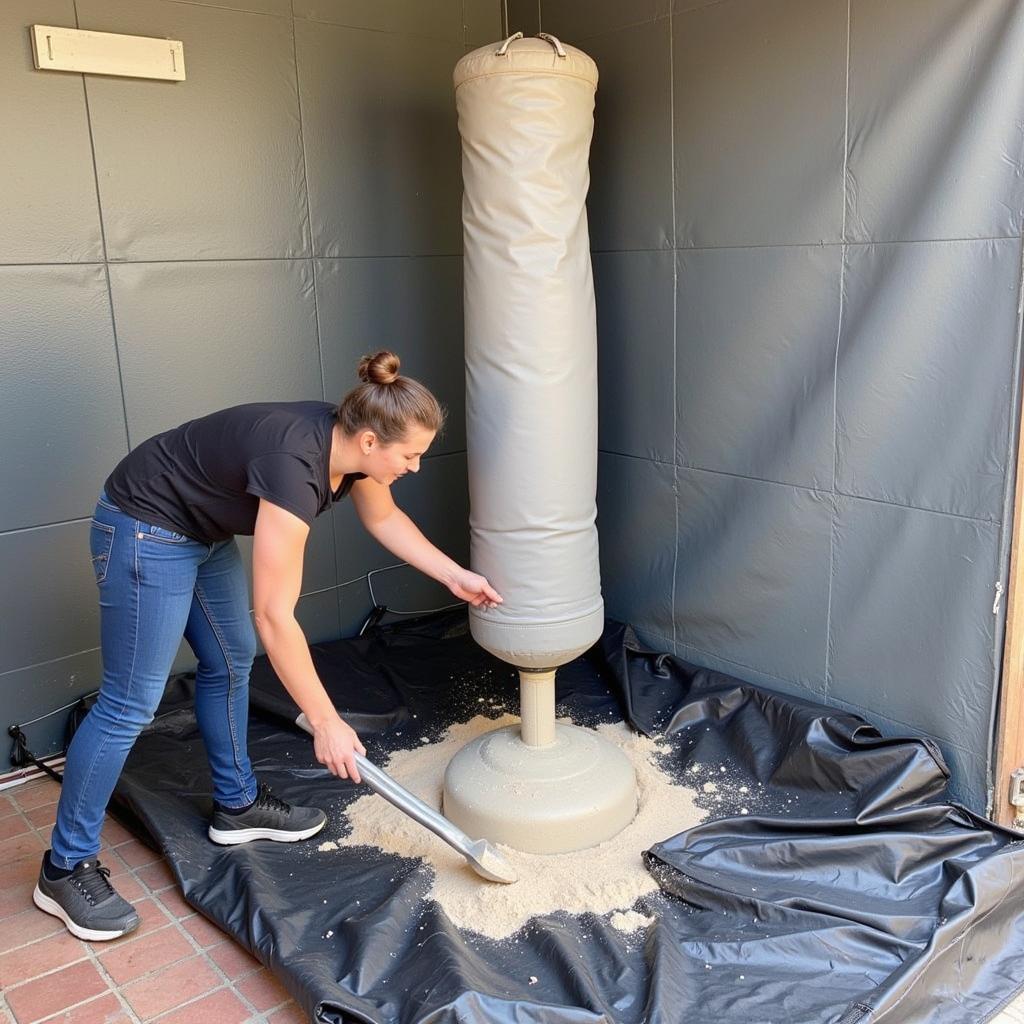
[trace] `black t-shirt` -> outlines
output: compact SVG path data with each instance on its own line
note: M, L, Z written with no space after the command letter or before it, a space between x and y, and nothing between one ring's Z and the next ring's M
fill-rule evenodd
M335 407L326 402L248 403L213 413L152 437L133 449L117 466L104 484L107 495L119 508L143 522L165 527L207 544L254 532L260 497L285 509L309 524L334 501L341 500L364 474L347 474L336 492L330 490L329 461Z

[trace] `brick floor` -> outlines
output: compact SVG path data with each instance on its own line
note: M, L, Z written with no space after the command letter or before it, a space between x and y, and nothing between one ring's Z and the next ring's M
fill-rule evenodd
M302 1024L308 1020L277 980L263 966L185 901L164 861L109 817L103 826L101 862L110 867L117 890L135 905L143 919L139 929L120 940L92 944L71 937L58 920L35 909L30 897L56 809L59 787L49 780L40 780L0 793L0 1024L293 1024Z

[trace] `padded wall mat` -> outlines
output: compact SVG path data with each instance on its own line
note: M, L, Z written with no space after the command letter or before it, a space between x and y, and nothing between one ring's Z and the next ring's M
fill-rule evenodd
M437 904L423 898L425 865L367 848L341 848L326 861L311 844L258 843L224 849L208 842L209 775L189 701L189 677L175 679L155 722L136 744L117 790L116 803L165 853L188 901L268 965L316 1021L419 1022L711 1022L715 1024L924 1022L970 1024L986 1019L1016 993L1024 925L1018 879L1024 876L1024 843L1014 834L942 800L948 774L935 745L919 739L885 738L859 717L777 695L642 647L627 626L609 622L599 646L558 673L559 712L584 725L624 719L643 732L664 735L673 774L704 764L726 768L733 784L700 796L710 817L683 834L667 820L664 840L643 855L661 890L644 910L656 918L646 930L626 936L604 917L558 913L535 918L509 943L457 930ZM374 629L363 637L313 647L314 661L332 696L377 760L424 734L438 738L447 726L495 705L515 711L516 676L472 643L462 611ZM365 790L329 776L314 760L309 738L289 723L298 712L262 658L254 668L250 750L257 772L288 800L322 805L337 825L345 807Z

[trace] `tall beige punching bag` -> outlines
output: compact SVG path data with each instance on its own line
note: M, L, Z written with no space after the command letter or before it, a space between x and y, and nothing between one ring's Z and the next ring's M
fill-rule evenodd
M572 660L599 639L603 624L596 525L597 383L595 307L585 205L597 70L589 56L550 37L512 40L479 49L460 59L453 76L463 151L467 437L471 507L471 563L503 596L504 604L492 610L471 609L471 633L481 646L518 668L553 668Z
M636 812L635 775L622 751L590 731L555 723L555 669L581 654L599 638L603 624L596 523L597 369L595 309L585 205L597 72L591 57L549 35L526 40L520 34L465 55L454 69L455 94L463 149L464 298L471 540L471 565L489 579L505 601L494 609L470 609L472 635L482 647L520 669L521 727L493 731L466 745L447 766L443 810L468 833L536 853L561 853L605 841L626 825Z

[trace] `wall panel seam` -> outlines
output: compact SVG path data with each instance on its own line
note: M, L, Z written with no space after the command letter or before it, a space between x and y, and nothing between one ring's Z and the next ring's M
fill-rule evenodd
M169 0L169 2L190 6L224 11L237 14L255 15L282 19L292 17L287 13L281 13L242 8L207 2L201 3L196 0Z
M827 701L829 706L841 711L848 711L853 708L852 713L865 717L869 724L876 724L872 719L877 719L896 727L907 730L910 737L923 737L931 740L941 745L950 747L975 759L981 759L977 750L966 747L956 741L948 739L933 732L892 717L875 708L870 708L844 698L828 695Z
M100 651L100 646L93 647L74 652L54 658L24 665L13 668L0 671L0 681L5 676L20 672L43 667L54 664L84 655Z
M206 257L186 257L162 259L112 259L105 261L60 261L0 262L0 268L100 265L105 262L118 266L200 263L267 262L294 262L313 259L322 260L386 260L411 259L419 260L463 258L462 252L357 254L327 255L314 253L309 256L290 256L240 257L228 256ZM857 241L853 240L826 242L753 243L740 245L706 246L668 246L613 249L591 248L592 255L622 255L646 253L660 253L669 254L695 252L768 249L827 248L842 248L846 250L857 247L1019 241L1020 235Z
M290 24L293 43L293 63L295 71L294 82L299 124L300 147L302 159L303 186L306 198L307 228L309 235L309 252L311 261L315 256L315 250L306 147L304 117L302 108L300 75L297 48L297 35L294 14L290 20ZM315 263L313 267L314 283L314 306L316 318L318 354L320 349L320 326L317 305L315 270ZM324 395L322 352L320 354L322 389ZM294 0L289 6L294 12Z
M649 637L664 642L666 649L657 653L667 653L676 656L676 641L671 637L665 635L660 630L652 629L630 623L626 623L633 629L638 641L647 646L652 646L644 641L644 636Z
M309 238L310 262L313 284L314 315L322 398L326 401L326 385L321 324L319 313L317 271L315 256L315 245L308 171L308 164L305 140L305 128L301 94L300 73L297 49L297 34L294 13L294 0L291 0L290 7L292 14L290 23L293 45L294 80L299 124L300 148L302 156L303 184L306 199L307 227ZM331 528L332 561L334 581L337 587L338 546L336 530ZM340 604L338 610L340 624Z
M86 523L91 521L91 516L89 515L66 520L37 524L0 531L0 538L36 530L48 529L68 525L72 525L80 523Z
M866 502L930 514L952 519L961 520L999 527L1002 523L998 520L978 516L973 516L944 510L932 509L900 502L890 501L863 495L848 493L837 488L834 494L853 500Z
M678 466L682 469L686 469L696 472L747 480L804 491L809 491L822 496L826 496L832 493L831 489L795 483L791 481L784 481L723 470L713 469L708 467L696 465L685 461L679 461Z
M1016 313L1017 338L1014 351L1011 402L1006 445L1006 468L1004 484L1003 511L997 556L997 572L1006 589L1010 586L1012 545L1015 522L1015 508L1018 461L1018 447L1020 442L1022 387L1021 371L1024 336L1024 231L1020 237L1018 303ZM986 755L986 780L989 796L986 814L992 814L995 798L994 789L1002 781L995 778L999 753L999 712L1001 703L1009 597L1008 592L1001 602L995 625L993 641L993 662L994 668L991 698L989 734Z
M1000 520L936 509L845 492L838 488L834 490L720 470L699 466L684 462L680 462L677 467L695 472L741 479L804 491L808 491L821 497L841 496L852 500L868 502L881 505L992 526L1001 526ZM601 449L601 453L626 458L640 459L663 465L669 465L661 460Z
M846 218L847 206L849 138L850 57L851 41L851 0L847 0L844 100L844 130L843 163L841 197L841 234L844 244L841 250L839 277L839 294L833 368L833 407L832 440L833 456L829 532L829 555L827 589L826 629L824 641L824 696L828 695L831 684L831 660L832 613L835 573L835 542L838 512L837 493L838 463L838 368L844 315L847 223Z
M918 238L914 239L859 240L853 239L839 239L832 241L743 243L745 244L691 246L685 245L627 248L620 249L610 248L592 248L591 253L598 255L608 255L620 253L661 252L673 251L678 253L712 251L763 249L783 249L810 248L821 249L842 247L846 249L855 247L906 245L923 245L939 243L968 243L992 241L1016 241L1019 236L1015 234L987 236Z
M63 261L41 262L37 261L29 262L0 262L0 269L34 268L39 267L94 267L105 266L104 260L87 260L85 261Z
M88 91L87 77L84 73L81 77L86 119L93 167L98 219L100 228L104 271L106 283L116 366L122 403L124 433L127 447L131 450L131 442L129 429L125 391L111 282L101 195L98 177L98 167ZM76 27L81 27L77 5L77 0L73 0Z
M617 451L612 449L603 448L599 448L599 454L609 455L621 458L630 459L637 461L644 461L671 468L676 464L669 460L637 455L630 453Z
M675 646L677 630L676 618L678 565L679 559L679 505L678 454L679 438L678 405L678 314L679 289L678 285L679 261L673 252L672 261L672 316L672 405L673 427L672 437L673 469L673 494L674 516L671 603L672 641ZM669 114L671 222L673 247L678 241L676 198L675 122L674 100L675 96L674 65L674 33L673 12L670 6L667 22L669 51Z
M463 39L441 35L436 35L420 32L415 32L348 24L317 18L293 14L291 20L316 25L324 25L355 32L364 32L376 35L393 36L447 44L455 46L465 46ZM463 26L463 38L465 33Z
M847 711L846 705L864 714L860 717L871 716L866 719L871 724L870 717L876 717L907 730L916 737L921 736L931 739L938 743L952 747L973 757L978 757L977 752L945 738L887 715L883 712L814 689L801 682L783 677L751 665L730 659L680 639L675 646L698 652L716 660L769 677L777 682L794 686L806 692L814 703L824 704L838 711ZM755 688L771 688L736 676L739 682ZM730 674L719 669L710 668L711 671L717 671L724 675ZM645 630L650 634L659 634L654 630Z
M565 40L585 50L582 44L590 40L607 37L633 29L654 24L660 21L670 21L674 15L670 12L645 18L584 35L575 35L572 40ZM681 14L686 12L676 12Z
M677 647L683 647L721 662L765 676L779 683L794 686L814 696L816 700L820 703L823 697L822 693L803 682L785 677L769 671L724 656L683 640L675 640ZM732 676L744 684L757 687L759 685L738 676ZM714 671L723 671L719 669L710 669Z
M678 16L692 15L712 7L721 6L726 3L732 2L732 0L709 0L709 1L687 9L675 12Z
M76 261L64 261L0 262L0 268L80 266L99 266L104 264L118 266L136 266L172 264L233 263L266 262L300 262L314 260L395 260L402 259L417 260L462 258L463 253L436 253L412 254L401 253L395 254L327 256L313 254L306 256L281 256L247 257L224 256L212 257L188 257L161 259L120 259Z

